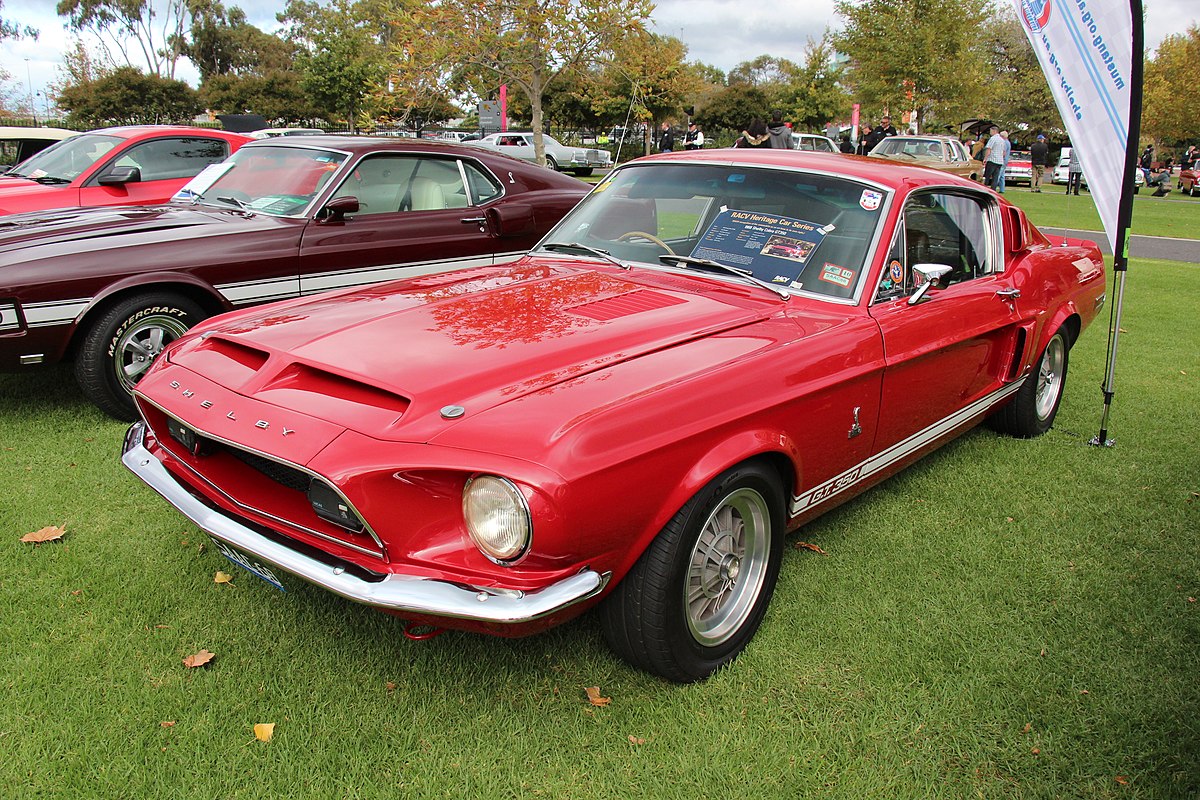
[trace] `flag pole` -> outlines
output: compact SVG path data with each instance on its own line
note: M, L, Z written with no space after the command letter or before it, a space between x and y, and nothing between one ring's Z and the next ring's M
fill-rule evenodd
M1111 406L1115 393L1115 372L1128 263L1129 235L1133 205L1134 173L1137 163L1143 95L1144 33L1142 0L1130 0L1132 37L1131 79L1128 134L1121 193L1118 210L1113 272L1115 287L1115 297L1110 308L1110 320L1103 392L1103 407L1099 433L1088 442L1093 446L1112 447L1116 442L1108 437L1108 426Z

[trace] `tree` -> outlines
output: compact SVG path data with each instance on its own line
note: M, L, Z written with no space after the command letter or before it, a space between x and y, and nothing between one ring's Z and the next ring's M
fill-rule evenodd
M983 97L992 119L1011 130L1046 131L1058 136L1065 136L1065 129L1036 54L1024 33L1022 25L1013 9L1006 6L983 26L981 41L988 65L986 87Z
M184 82L155 75L147 75L132 67L120 67L97 80L72 85L64 88L59 95L58 104L69 113L68 122L83 129L124 124L162 124L187 122L201 110L195 91Z
M294 64L296 48L291 44L248 23L244 12L238 7L227 9L220 0L187 0L191 20L188 41L179 43L179 49L199 70L202 84L212 75L243 74L261 75L273 70L290 70Z
M119 53L125 66L134 66L135 54L140 53L148 73L167 78L174 78L188 19L187 0L59 0L56 13L68 18L67 27L77 35L92 34L110 64L116 65L120 62L113 54L114 50Z
M292 70L266 70L261 74L222 74L210 76L200 87L198 97L204 107L218 113L256 113L270 121L286 126L311 127L321 115L311 102L301 83L301 76Z
M439 76L449 75L456 66L482 76L490 76L496 85L508 84L523 93L530 104L536 156L544 165L543 120L543 99L563 75L608 59L619 41L641 29L651 10L649 0L494 0L485 4L474 0L441 0L435 3L406 3L396 0L392 46L393 59L402 83L424 92L437 83Z
M830 121L844 118L850 107L849 96L841 84L842 70L834 64L832 47L827 33L820 41L809 40L806 46L804 64L793 76L790 83L782 88L782 112L796 125L806 130L818 130Z
M1200 27L1192 24L1185 33L1170 35L1161 42L1154 56L1145 66L1142 125L1142 134L1163 143L1175 145L1194 142L1197 136L1196 115L1195 110L1200 107L1200 83L1196 79L1196 66L1200 61Z
M29 26L23 26L18 22L2 18L0 18L0 41L12 38L31 38L36 40L39 36L39 31ZM3 1L0 0L0 9L3 9Z
M918 128L934 112L944 119L960 119L977 114L984 89L985 61L983 49L979 47L982 25L990 11L990 5L967 0L838 0L836 10L845 22L843 30L833 36L834 46L851 59L847 77L855 95L863 103L895 111L915 110Z
M368 112L369 100L382 94L387 85L387 54L384 31L386 25L382 22L374 3L363 0L334 0L327 6L308 0L289 0L284 12L277 15L278 21L290 24L286 37L298 47L296 66L302 75L301 84L321 113L331 119L342 118L353 129L357 126L360 116Z
M770 105L767 93L761 87L740 83L728 87L711 97L703 109L699 109L696 118L698 123L706 129L726 129L734 131L744 130L752 119L766 119Z

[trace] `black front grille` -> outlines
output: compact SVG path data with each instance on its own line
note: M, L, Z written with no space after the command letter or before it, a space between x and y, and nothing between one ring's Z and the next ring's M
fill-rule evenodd
M220 445L226 452L267 477L285 487L306 493L312 476L297 469L241 449L226 445Z

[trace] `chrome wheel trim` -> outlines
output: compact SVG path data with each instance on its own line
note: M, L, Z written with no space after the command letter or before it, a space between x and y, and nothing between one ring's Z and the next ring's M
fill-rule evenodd
M750 488L741 488L723 498L706 520L688 558L683 601L688 628L695 641L704 646L720 645L738 633L753 612L767 577L772 530L769 507L762 495Z
M164 348L189 330L189 326L177 318L160 314L144 317L118 337L113 348L113 367L116 379L127 391L131 391Z
M1035 401L1035 411L1039 420L1046 420L1053 411L1061 393L1066 349L1062 335L1056 335L1049 343L1039 365Z

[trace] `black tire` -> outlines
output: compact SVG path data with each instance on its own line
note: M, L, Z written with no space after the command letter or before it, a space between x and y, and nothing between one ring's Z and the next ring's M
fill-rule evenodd
M702 489L672 518L600 608L601 625L611 648L628 663L671 681L685 683L702 680L740 654L758 629L769 603L779 573L784 539L784 502L779 477L761 463L749 462L727 470Z
M76 379L88 398L103 411L118 419L129 421L136 419L136 410L130 391L162 349L207 316L201 307L187 298L171 293L136 295L121 301L100 314L86 329L75 362Z
M545 156L547 168L557 171L559 167L557 161L551 156L547 155Z
M1010 402L996 412L989 420L994 428L1017 438L1032 438L1042 435L1051 428L1065 390L1070 344L1070 337L1064 328L1059 328L1050 340L1037 361L1034 373L1028 376L1024 384Z
M575 169L574 174L578 177L590 177L593 173L593 168L583 168L581 169Z

